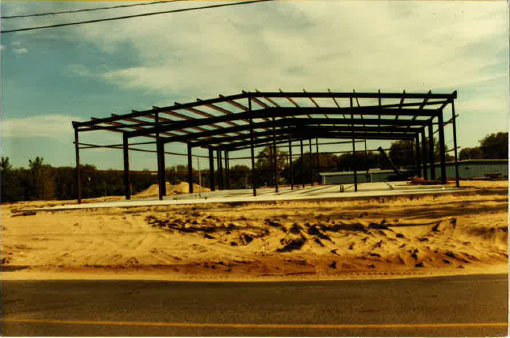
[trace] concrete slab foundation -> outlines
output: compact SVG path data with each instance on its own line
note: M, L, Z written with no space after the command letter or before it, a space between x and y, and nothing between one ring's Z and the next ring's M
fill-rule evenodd
M119 207L130 207L176 205L218 203L249 203L283 201L295 201L331 199L335 200L359 198L365 198L389 196L402 196L458 192L464 190L455 186L431 185L412 185L407 182L376 182L370 183L358 184L358 192L354 192L354 184L308 186L304 188L296 187L292 190L287 186L280 187L280 191L276 193L274 188L257 188L257 196L253 196L251 189L228 190L209 192L167 196L162 200L158 200L156 196L148 198L136 199L122 201L91 203L42 208L37 210L64 210Z

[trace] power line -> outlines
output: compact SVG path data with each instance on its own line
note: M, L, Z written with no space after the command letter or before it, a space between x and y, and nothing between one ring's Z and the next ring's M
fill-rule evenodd
M250 0L252 1L247 1L214 5L210 5L206 6L180 9L139 14L123 16L107 18L90 20L75 22L57 24L24 28L0 31L2 35L3 34L24 31L36 30L68 26L79 25L101 22L108 21L121 20L133 18L138 17L143 17L164 14L183 12L197 10L224 7L240 5L257 3L261 2L276 1L274 0Z
M5 19L25 18L32 17L37 17L44 16L65 14L83 12L89 12L94 11L114 9L130 7L143 6L159 4L166 3L178 2L183 1L191 1L189 0L164 0L162 1L158 1L139 3L124 5L109 6L103 7L85 8L74 10L69 10L53 12L38 13L17 15L7 16L3 16L0 18Z

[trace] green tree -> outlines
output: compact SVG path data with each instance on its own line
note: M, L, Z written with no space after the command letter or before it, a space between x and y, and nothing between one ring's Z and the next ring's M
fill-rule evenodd
M473 147L471 148L467 147L462 149L459 153L459 159L462 160L475 159L479 159L483 158L483 152L481 148L479 147Z
M497 133L493 133L483 138L480 142L480 147L482 151L484 158L489 159L508 159L508 132L499 132Z
M459 160L474 159L508 159L508 132L499 132L497 133L492 133L486 136L481 140L479 142L480 146L471 148L467 147L462 149L459 154Z
M275 185L274 177L273 156L273 151L272 146L267 146L261 151L260 151L256 157L256 162L255 167L257 171L257 178L258 184L271 185ZM287 158L287 152L281 151L277 148L277 152L276 157L277 159L277 163L279 183L283 183L281 174L284 170L286 166Z
M414 155L415 147L414 142L410 140L399 140L391 143L389 152L389 156L394 163L397 167L410 166L414 165L416 156ZM387 163L385 166L388 167Z
M9 202L20 201L24 199L25 195L25 187L24 180L26 176L25 172L21 169L13 169L13 168L8 157L0 157L0 202Z
M55 198L55 190L54 173L50 165L43 164L43 157L37 157L33 160L29 160L29 168L30 176L29 178L30 196L27 197L32 200L46 200Z

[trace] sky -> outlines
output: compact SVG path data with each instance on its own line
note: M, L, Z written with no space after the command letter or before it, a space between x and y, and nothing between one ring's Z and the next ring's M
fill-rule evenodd
M456 103L458 143L460 147L473 147L488 133L508 130L509 81L508 6L505 1L429 1L279 1L162 15L76 26L6 34L1 35L2 90L1 155L9 157L14 166L28 166L28 160L42 155L45 162L57 166L75 166L72 120L80 121L159 106L239 93L243 90L284 91L345 91L420 92L449 93L458 90ZM2 20L2 29L8 29L206 5L215 2L186 1L180 2L76 14L22 19ZM116 3L46 1L42 2L2 1L2 16L112 5ZM81 150L82 163L91 163L102 169L122 168L122 152L117 150ZM131 155L131 169L156 169L156 154L136 153ZM115 133L97 132L80 135L82 142L121 143L121 136ZM185 164L186 156L168 156L166 165ZM186 148L182 144L169 144L165 150L186 154ZM322 151L348 151L349 145L323 146ZM447 130L446 141L449 148L453 148L451 132ZM379 145L369 140L368 149L375 149ZM238 152L230 157L243 157L248 153ZM248 163L230 160L232 165ZM207 155L205 150L196 153Z

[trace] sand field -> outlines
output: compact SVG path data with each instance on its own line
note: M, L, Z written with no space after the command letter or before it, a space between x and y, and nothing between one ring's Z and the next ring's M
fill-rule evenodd
M192 280L245 280L387 278L410 276L508 272L508 183L499 181L470 181L461 183L474 189L470 194L452 194L328 201L294 201L266 203L249 203L238 205L216 204L75 210L53 212L21 213L23 209L61 204L62 201L26 202L2 205L1 246L2 279L51 278L114 278Z

